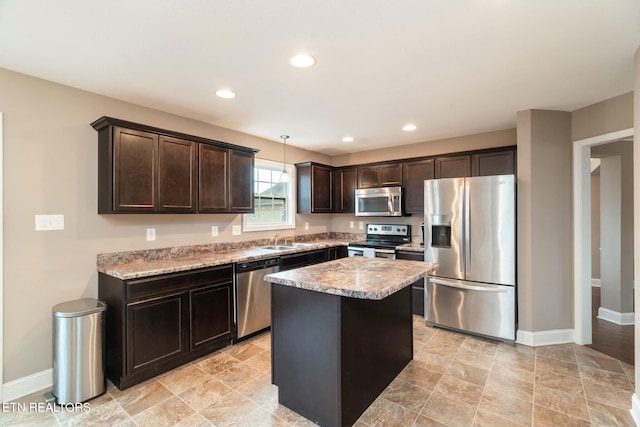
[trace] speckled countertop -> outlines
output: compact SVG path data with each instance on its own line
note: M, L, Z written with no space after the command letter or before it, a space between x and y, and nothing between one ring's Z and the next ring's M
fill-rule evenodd
M382 258L349 257L337 260L272 274L265 276L265 280L273 283L341 296L365 299L380 300L402 289L430 273L435 269L438 265L405 260L394 260Z
M424 246L419 243L420 242L417 242L413 243L409 243L402 245L398 246L394 249L399 250L415 252L424 252Z
M111 263L103 262L98 264L97 268L99 272L124 280L153 276L169 273L178 272L227 264L276 257L283 255L336 246L345 246L347 242L335 240L306 242L304 248L295 248L277 251L264 249L258 247L223 251L196 253L190 253L180 256L174 256L158 259L136 259L130 260L125 257L117 258L126 260Z

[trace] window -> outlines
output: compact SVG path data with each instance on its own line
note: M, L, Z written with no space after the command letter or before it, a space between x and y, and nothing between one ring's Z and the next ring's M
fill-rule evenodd
M283 167L282 163L259 159L255 159L254 176L254 214L243 214L243 231L277 230L295 228L293 193L293 168L290 164L285 166L290 178L289 182L279 182Z

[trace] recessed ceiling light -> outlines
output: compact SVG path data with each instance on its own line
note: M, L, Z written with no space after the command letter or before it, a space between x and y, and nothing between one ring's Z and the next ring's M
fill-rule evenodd
M413 124L405 124L402 129L405 131L412 131L418 128L417 127L417 126Z
M347 143L355 141L354 140L354 138L350 136L345 136L347 137L342 138L342 141Z
M315 64L315 59L309 55L305 54L299 54L289 59L290 66L291 65L295 67L302 68L304 68L309 67Z
M230 90L226 89L222 89L217 91L216 90L216 95L219 97L227 99L235 98L236 94Z

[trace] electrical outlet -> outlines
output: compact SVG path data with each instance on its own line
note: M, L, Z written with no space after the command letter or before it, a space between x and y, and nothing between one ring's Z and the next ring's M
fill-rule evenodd
M147 228L146 231L146 240L149 241L155 241L156 239L156 232L155 228Z
M35 215L35 230L37 231L64 230L64 215Z
M219 235L218 226L212 226L211 229L211 236L213 237L217 237Z
M237 236L237 235L241 235L241 226L239 225L233 225L232 228L232 235Z
M364 222L360 221L358 224L360 230L363 230L364 228Z
M354 221L350 221L349 223L349 227L350 229L354 229L355 225Z
M305 222L304 225L305 230L309 230L309 222Z

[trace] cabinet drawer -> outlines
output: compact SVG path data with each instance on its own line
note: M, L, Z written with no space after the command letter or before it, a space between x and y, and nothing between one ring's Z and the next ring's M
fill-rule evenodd
M126 297L128 301L181 291L199 286L215 284L231 283L233 279L233 266L230 264L219 267L169 274L160 276L128 281L126 288Z

